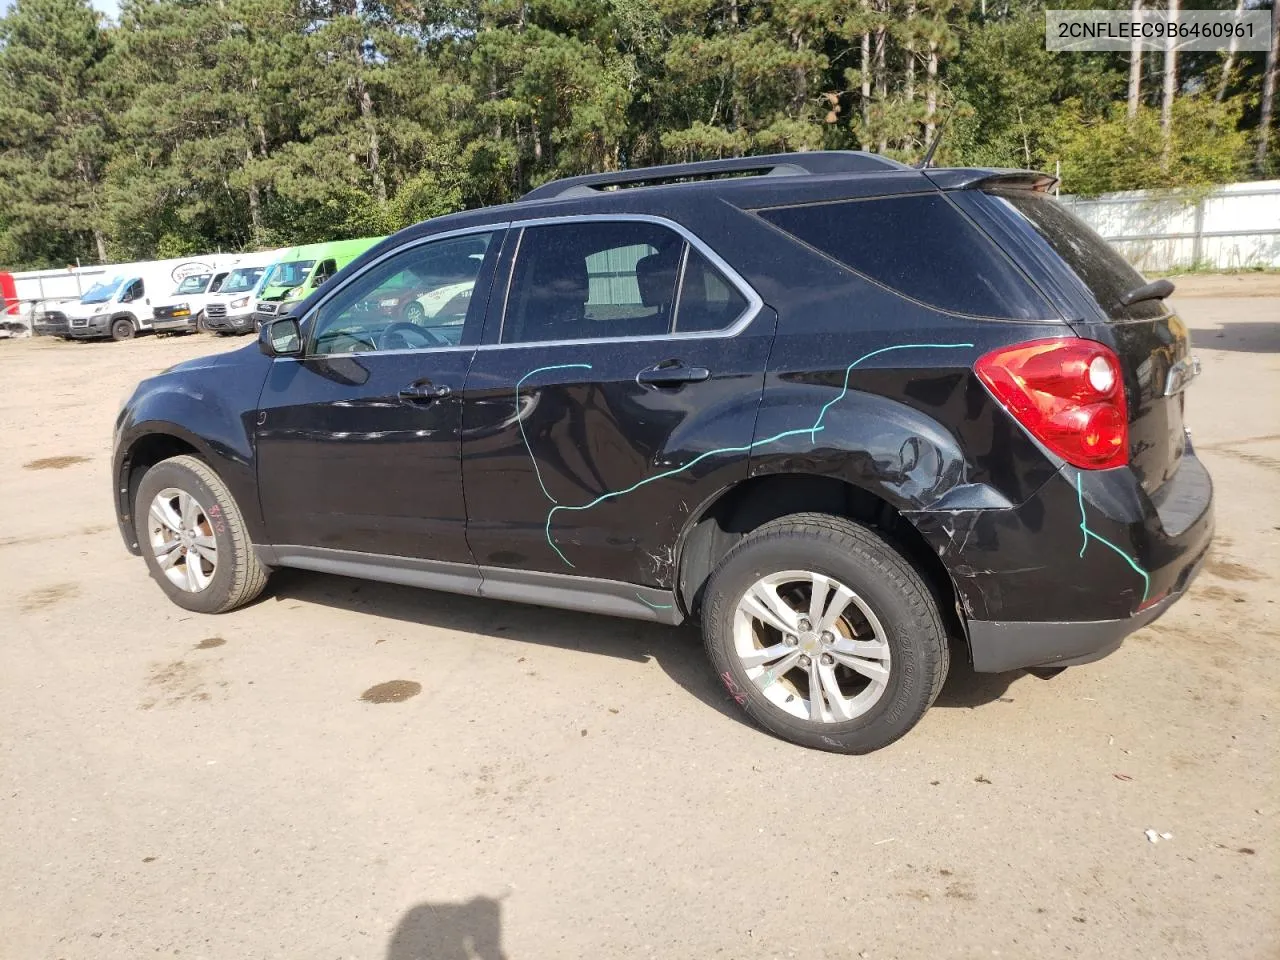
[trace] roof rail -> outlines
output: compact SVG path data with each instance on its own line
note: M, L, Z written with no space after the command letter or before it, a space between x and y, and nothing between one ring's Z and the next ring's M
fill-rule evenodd
M795 176L911 169L897 161L875 154L857 151L811 151L724 159L657 166L571 177L553 181L538 187L521 197L521 201L540 200L561 197L593 195L604 187L642 184L727 174L759 174L767 176Z

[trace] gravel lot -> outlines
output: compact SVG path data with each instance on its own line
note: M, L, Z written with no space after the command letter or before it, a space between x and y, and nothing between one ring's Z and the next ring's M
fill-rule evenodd
M1189 394L1189 422L1218 487L1216 553L1189 597L1109 659L1044 680L1024 673L981 677L956 664L939 703L908 738L869 758L840 757L792 748L749 727L709 674L695 632L285 571L260 602L224 617L193 616L169 604L117 536L109 501L110 430L120 397L138 378L199 353L245 345L201 336L120 343L0 342L0 580L0 958L492 958L1231 957L1280 957L1280 666L1280 291L1272 280L1197 282L1178 304L1192 330L1205 373ZM1173 839L1148 842L1148 827Z

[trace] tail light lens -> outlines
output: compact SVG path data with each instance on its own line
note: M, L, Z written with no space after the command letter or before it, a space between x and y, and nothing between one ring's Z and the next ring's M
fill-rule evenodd
M996 399L1042 444L1074 466L1086 469L1105 469L1125 465L1128 460L1128 417L1119 361L1114 351L1095 341L1072 338L1032 341L998 349L981 357L974 366L977 374Z

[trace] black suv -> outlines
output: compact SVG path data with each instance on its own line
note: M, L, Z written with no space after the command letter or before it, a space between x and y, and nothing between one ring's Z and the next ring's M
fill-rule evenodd
M195 612L221 613L253 600L273 567L286 566L675 624L699 618L712 664L728 692L762 727L803 745L857 754L888 744L918 722L943 685L953 638L980 671L1077 664L1103 656L1170 606L1194 577L1212 539L1211 484L1183 429L1184 388L1196 371L1184 325L1167 307L1168 281L1147 282L1046 192L1053 179L1036 173L973 169L916 169L863 153L814 153L687 164L573 178L544 185L514 204L452 215L411 227L377 245L243 349L187 362L141 383L117 418L113 481L121 533L174 602Z

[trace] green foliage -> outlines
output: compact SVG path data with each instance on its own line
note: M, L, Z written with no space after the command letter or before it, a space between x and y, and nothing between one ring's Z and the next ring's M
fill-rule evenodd
M87 0L18 0L7 15L0 19L0 209L4 210L0 247L6 262L18 265L64 265L103 252L97 249L103 218L102 176L109 147L106 120L109 109L103 95L102 68L110 44Z
M84 0L17 0L0 20L0 263L14 267L258 248L384 233L459 209L511 200L548 179L596 170L775 151L864 148L916 162L944 113L954 114L937 163L1052 168L1061 161L1065 189L1080 192L1218 182L1244 176L1257 128L1263 57L1237 56L1223 86L1224 58L1213 53L1184 56L1168 149L1159 122L1159 55L1149 55L1138 116L1126 116L1127 54L1053 55L1043 49L1043 4L1024 0L475 0L464 4L397 0L123 0L118 24L104 24Z
M1079 100L1069 100L1059 109L1047 131L1042 166L1053 167L1053 160L1061 159L1063 180L1074 194L1093 195L1110 191L1163 187L1168 188L1201 187L1242 178L1250 144L1249 134L1239 128L1244 104L1237 99L1216 104L1210 96L1200 95L1179 98L1174 104L1171 146L1167 163L1163 156L1159 108L1143 106L1131 121L1125 114L1124 104L1109 107L1101 116L1089 116Z

